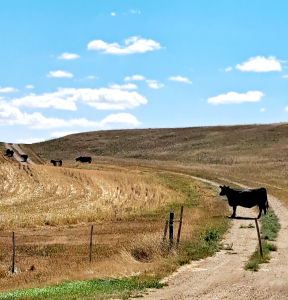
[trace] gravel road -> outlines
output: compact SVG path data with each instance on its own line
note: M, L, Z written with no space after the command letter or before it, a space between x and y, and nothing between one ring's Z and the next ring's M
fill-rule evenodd
M13 156L19 163L24 164L30 164L34 165L35 163L29 158L28 157L27 162L23 162L23 158L20 156L23 154L25 154L21 148L16 144L11 144L5 143L6 150L7 149L9 149L14 151L14 155Z
M244 271L243 267L250 255L254 252L257 245L257 233L255 228L240 228L240 224L246 226L250 223L255 224L253 220L242 220L236 219L232 221L232 226L224 238L223 244L231 245L233 242L232 251L222 250L218 252L212 257L198 261L182 267L176 272L169 277L164 279L169 285L159 290L151 290L149 294L143 298L156 300L165 299L209 299L213 300L222 299L239 299L244 300L249 299L288 299L288 210L274 197L268 195L269 204L274 210L280 220L281 226L276 243L278 250L272 253L272 258L268 264L262 264L259 272ZM256 217L258 212L244 208L237 207L237 216ZM196 177L192 178L218 186L220 184Z

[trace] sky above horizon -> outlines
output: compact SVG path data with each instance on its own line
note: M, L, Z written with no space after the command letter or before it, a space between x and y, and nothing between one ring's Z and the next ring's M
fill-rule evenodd
M200 0L156 1L122 1L64 0L58 1L14 0L0 1L0 142L31 143L56 138L71 133L113 129L183 127L288 122L288 116L288 41L286 37L288 30L288 1L233 1L229 0L209 1Z

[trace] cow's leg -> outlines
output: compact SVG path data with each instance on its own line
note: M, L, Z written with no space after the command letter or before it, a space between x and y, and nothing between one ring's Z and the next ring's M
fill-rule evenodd
M259 206L259 213L257 218L259 219L261 217L262 211L262 206L259 205L258 208Z
M236 214L236 210L237 206L233 206L233 215L232 213L231 218L235 218Z

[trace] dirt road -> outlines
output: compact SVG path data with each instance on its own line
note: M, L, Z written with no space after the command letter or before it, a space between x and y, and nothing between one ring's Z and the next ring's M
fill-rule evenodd
M9 149L14 151L14 157L19 163L24 164L35 164L29 157L27 160L27 162L24 162L21 156L23 154L25 154L21 148L16 144L5 143L6 150L7 149Z
M270 205L280 219L281 227L276 243L278 250L272 254L272 258L268 264L262 264L259 272L244 271L243 267L250 255L254 252L257 245L257 236L255 228L240 228L240 225L248 226L250 222L255 226L254 221L248 220L233 220L232 226L223 241L223 244L232 245L233 251L221 250L212 257L199 261L193 262L189 265L184 266L165 280L169 285L161 290L152 291L143 298L156 300L165 299L214 299L239 299L243 300L250 299L288 299L288 210L280 204L278 200L272 196L268 196ZM237 207L237 216L249 216L256 217L257 214L251 210ZM194 178L218 186L215 182L195 177Z

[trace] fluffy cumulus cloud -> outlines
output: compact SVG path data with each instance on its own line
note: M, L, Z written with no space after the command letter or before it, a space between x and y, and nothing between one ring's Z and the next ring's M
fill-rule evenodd
M26 85L25 88L28 89L33 89L35 87L32 85Z
M286 79L288 78L288 75L283 75L282 77Z
M136 118L136 117L128 113L121 113L117 114L112 114L108 116L99 123L104 126L108 125L111 126L118 125L131 126L137 126L141 124Z
M261 108L260 111L260 112L264 112L265 110L265 108Z
M244 102L256 102L260 101L262 96L264 96L263 92L257 91L250 91L245 94L242 94L234 92L230 92L226 94L222 94L215 97L209 98L207 101L208 103L216 105L219 104L238 104Z
M48 75L47 76L47 77L51 77L62 78L60 77L68 78L72 78L73 76L74 75L66 71L57 70L59 71L50 71Z
M44 138L28 138L24 139L19 139L18 138L17 143L27 144L31 144L34 143L43 142L44 140Z
M8 87L2 88L0 86L0 93L4 93L17 92L17 89L16 89L12 87Z
M164 84L161 84L156 81L158 80L146 80L147 84L148 82L148 87L152 89L159 89L164 87Z
M280 71L282 70L281 65L279 60L276 60L276 57L272 56L271 56L267 58L259 56L255 57L250 58L248 61L241 64L236 64L236 68L242 71L253 72L265 72L276 71Z
M55 132L51 133L51 134L50 136L54 138L58 138L69 135L77 133L80 133L77 131L63 131L65 132L61 131L63 132Z
M110 88L114 89L127 90L131 90L139 88L137 86L137 85L131 83L127 83L129 84L119 85L116 84L110 85Z
M158 50L162 48L161 47L160 44L150 39L146 39L136 36L134 36L124 41L124 46L119 45L118 43L107 43L101 40L97 40L91 41L88 45L88 50L97 50L101 51L106 54L121 55L139 53L144 53L150 51Z
M179 76L175 76L177 77L169 77L168 80L172 81L176 81L192 84L192 82L187 78Z
M111 15L112 16L116 16L116 13L112 12Z
M57 58L59 59L72 60L76 59L80 57L78 54L75 54L66 52L62 54Z
M232 69L232 67L228 67L224 70L227 72L231 71Z
M132 10L131 8L130 13L135 14L140 14L142 13L138 10Z
M92 75L88 76L87 75L86 79L96 79L94 78L98 79L98 78Z
M7 103L0 103L0 126L7 126L18 125L27 126L33 129L46 129L77 126L82 127L87 127L104 129L119 125L122 127L134 127L141 124L133 115L124 113L114 114L108 116L101 121L90 121L84 118L76 119L65 120L56 118L48 118L44 117L41 113L36 112L31 114L27 114L26 112L21 112L18 107L14 107Z
M134 75L130 77L128 76L124 78L124 81L136 81L145 80L145 77L141 75Z
M147 103L147 99L143 96L134 91L126 91L118 89L110 89L106 88L94 89L86 88L82 89L68 88L59 88L57 92L51 93L47 93L40 95L31 94L21 98L11 100L12 105L18 107L23 107L50 108L50 107L58 109L72 110L76 110L75 102L80 102L100 110L123 110L129 108L133 108Z

